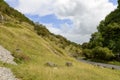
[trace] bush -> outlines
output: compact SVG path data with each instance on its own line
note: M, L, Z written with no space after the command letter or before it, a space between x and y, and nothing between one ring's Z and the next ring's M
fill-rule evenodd
M50 34L49 30L44 26L40 24L36 24L34 27L34 30L38 33L36 34L43 36L41 37L46 37L44 36L48 37Z
M109 60L111 60L114 56L114 55L111 50L110 50L107 48L97 47L92 50L95 60L96 59Z
M83 49L83 55L87 58L93 58L92 50L90 49Z

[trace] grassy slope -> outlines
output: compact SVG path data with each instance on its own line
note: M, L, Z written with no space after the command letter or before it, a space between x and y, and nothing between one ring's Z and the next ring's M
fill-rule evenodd
M86 64L78 62L71 58L66 55L64 51L62 51L62 54L56 55L54 52L54 48L51 49L51 46L55 46L58 50L59 48L54 45L49 45L49 43L36 34L33 30L33 26L30 25L26 23L18 24L13 21L14 22L7 23L3 25L4 24L0 24L0 44L9 50L14 54L24 54L24 56L28 56L30 59L17 65L17 66L10 65L6 65L6 66L11 68L18 78L20 78L23 80L119 80L120 78L120 71L113 70L102 68L100 68ZM56 63L58 66L58 68L51 68L44 65L44 64L49 61ZM72 62L74 66L72 67L66 67L64 63L68 61ZM19 53L18 53L14 50L19 49L22 51ZM2 63L0 63L1 67L2 65Z

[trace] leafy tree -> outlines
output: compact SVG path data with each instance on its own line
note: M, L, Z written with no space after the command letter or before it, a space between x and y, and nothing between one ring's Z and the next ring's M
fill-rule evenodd
M105 20L101 21L98 27L97 26L98 32L93 33L91 36L92 36L89 43L88 44L89 48L88 46L89 49L93 49L93 53L96 53L93 55L97 55L93 57L98 58L99 58L99 59L103 57L105 58L103 59L106 59L106 57L104 57L105 56L109 57L110 56L106 56L108 55L107 52L104 51L108 51L108 53L110 49L114 54L115 55L119 53L120 53L120 0L118 0L118 4L119 4L117 9L116 9L110 13L110 14L106 16ZM104 56L102 56L101 53L105 54L104 55ZM104 48L105 46L107 48ZM108 48L109 50L106 49ZM102 46L103 48L101 48Z
M119 38L117 42L116 40L116 45L114 46L113 51L117 53L118 54L120 54L120 40Z
M120 0L118 0L118 8L120 8Z
M86 42L82 44L82 48L85 49L89 48L89 43Z
M92 33L92 38L90 39L90 43L89 44L90 48L93 48L97 46L103 46L102 41L103 43L103 38L101 34L102 33L96 32L93 34Z
M109 47L108 48L113 50L117 44L116 41L118 41L120 38L120 28L119 24L115 23L111 23L113 24L109 24L104 32L104 34L102 34L103 38L104 38L104 42L103 43L105 47ZM115 50L114 49L114 51L115 51Z

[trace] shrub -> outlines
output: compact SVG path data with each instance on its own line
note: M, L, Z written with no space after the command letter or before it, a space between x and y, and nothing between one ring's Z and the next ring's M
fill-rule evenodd
M90 49L83 49L83 55L87 58L93 58L92 50Z
M114 56L114 55L111 50L110 50L107 48L97 47L93 49L92 52L93 52L94 58L98 59L107 60L111 60Z
M44 26L40 24L36 24L34 27L34 30L38 33L36 34L43 36L41 37L45 36L44 37L46 36L47 38L50 34L49 30Z

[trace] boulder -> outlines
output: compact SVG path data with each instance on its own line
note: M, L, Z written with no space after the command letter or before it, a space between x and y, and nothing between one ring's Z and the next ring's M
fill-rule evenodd
M48 62L44 65L51 67L57 67L57 64L56 64L52 62Z
M66 62L65 66L66 65L68 67L70 67L74 65L70 62Z

